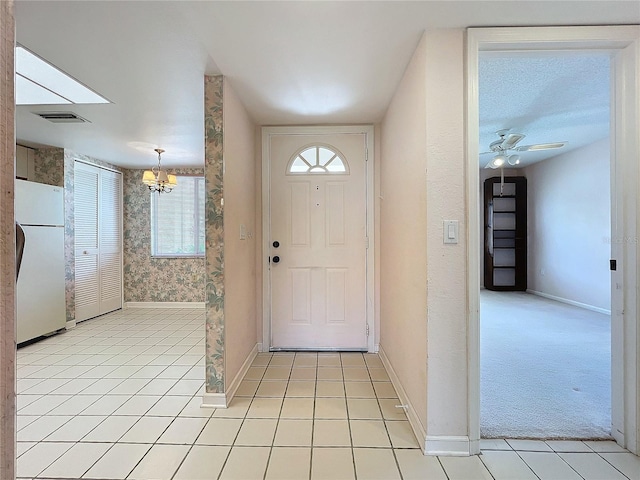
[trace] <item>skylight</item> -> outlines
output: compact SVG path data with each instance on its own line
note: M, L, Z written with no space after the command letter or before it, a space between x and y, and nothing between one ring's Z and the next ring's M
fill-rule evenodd
M57 104L102 104L111 102L80 83L60 70L18 44L15 55L16 69L16 105Z

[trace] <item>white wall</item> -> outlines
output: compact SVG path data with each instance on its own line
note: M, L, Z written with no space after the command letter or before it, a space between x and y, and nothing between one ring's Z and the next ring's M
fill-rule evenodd
M426 41L424 37L419 44L387 111L380 128L380 242L379 246L380 264L380 347L387 357L420 422L419 430L426 431L427 323L427 264L426 240L427 233L426 164L426 69L425 60Z
M225 77L223 90L224 140L224 201L225 291L225 375L229 382L233 381L250 353L257 343L256 326L256 263L255 259L256 241L254 233L256 229L255 154L255 126L236 94ZM240 239L240 225L245 225L247 236L245 240Z
M531 166L524 169L528 180L528 289L552 296L610 311L610 274L609 269L611 225L610 214L610 163L609 140L605 139L583 148L574 150Z

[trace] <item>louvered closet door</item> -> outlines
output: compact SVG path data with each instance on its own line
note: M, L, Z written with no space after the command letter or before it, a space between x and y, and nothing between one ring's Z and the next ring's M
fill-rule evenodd
M98 200L99 170L82 163L76 162L74 171L75 251L75 315L76 321L82 321L100 314L99 299L98 256Z
M109 312L121 308L122 304L122 288L121 215L122 210L121 175L107 170L102 170L100 181L100 211L99 234L99 248L100 314Z
M76 321L82 321L121 308L122 304L122 208L121 175L117 173L82 163L75 162L75 231L76 253Z

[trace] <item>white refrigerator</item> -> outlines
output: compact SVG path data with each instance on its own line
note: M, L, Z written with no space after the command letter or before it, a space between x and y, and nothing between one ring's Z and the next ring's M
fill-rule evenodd
M21 224L25 234L25 243L21 267L17 283L17 342L21 343L56 331L65 327L66 323L65 290L64 227L64 205L63 188L24 180L15 180L15 213L16 221Z

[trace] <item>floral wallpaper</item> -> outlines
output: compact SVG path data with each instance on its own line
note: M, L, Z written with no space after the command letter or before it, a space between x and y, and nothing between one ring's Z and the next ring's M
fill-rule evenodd
M75 320L75 226L74 217L75 213L74 204L74 158L73 153L68 150L64 152L64 200L65 222L64 247L65 257L65 285L66 307L66 320L69 322Z
M211 393L223 393L225 389L225 358L224 274L223 183L223 76L205 76L204 108L205 118L205 181L207 194L206 201L206 392Z
M150 191L141 181L144 170L124 170L123 171L123 265L124 302L205 302L204 280L205 276L205 258L151 258L151 236ZM168 172L174 174L203 175L203 169L175 169Z
M35 150L34 159L34 178L29 180L41 183L62 187L64 186L64 149L53 147L48 148L40 148Z

